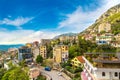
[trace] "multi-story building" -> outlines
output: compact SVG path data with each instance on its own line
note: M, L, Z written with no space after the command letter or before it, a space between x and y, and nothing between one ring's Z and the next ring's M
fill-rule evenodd
M39 47L39 42L38 41L34 41L32 45L34 47Z
M47 56L47 50L46 46L42 45L40 45L40 54L45 60Z
M32 58L33 54L32 53L31 48L29 48L25 46L24 46L18 49L18 60L20 61L25 60L27 62L32 62Z
M40 53L40 49L39 46L40 48L39 43L40 42L36 41L34 42L33 43L32 48L33 58L34 56L33 60L35 61L37 57Z
M35 61L37 57L40 53L40 48L39 47L35 47L33 48L32 49L32 50L34 58L33 57L34 61Z
M84 61L85 61L84 66L84 70L81 74L83 80L120 80L120 59L116 58L118 57L112 57L111 59L109 58L105 58L107 57L101 58L102 57L91 60L94 62L89 61L87 58L83 57Z
M53 47L53 58L56 63L59 63L67 61L68 59L69 54L68 53L68 46L64 45L55 45L57 46Z

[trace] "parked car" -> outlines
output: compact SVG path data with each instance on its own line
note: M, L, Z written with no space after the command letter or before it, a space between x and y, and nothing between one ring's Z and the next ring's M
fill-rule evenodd
M43 68L47 71L51 71L51 68L47 66L48 67Z

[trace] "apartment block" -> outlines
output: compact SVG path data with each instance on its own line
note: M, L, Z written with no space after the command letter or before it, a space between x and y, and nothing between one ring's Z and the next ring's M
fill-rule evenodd
M25 60L27 64L28 63L33 61L33 58L32 60L33 55L31 50L32 49L25 46L24 46L18 49L18 60L20 61Z
M40 45L40 54L45 60L47 56L47 50L46 46L42 45Z
M53 47L53 58L56 63L59 63L67 61L68 59L69 54L68 53L68 46L66 45L55 45L57 46Z

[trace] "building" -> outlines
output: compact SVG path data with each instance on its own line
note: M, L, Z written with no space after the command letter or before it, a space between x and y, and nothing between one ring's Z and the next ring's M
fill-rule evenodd
M31 70L30 68L29 74L30 80L36 80L37 78L40 74L40 70L37 68L32 68Z
M99 44L110 44L110 43L113 39L113 35L111 34L102 34L104 35L100 35L98 36L97 34L96 39L96 43Z
M30 48L32 47L32 43L26 43L25 46L28 46L26 47Z
M31 50L32 49L25 46L24 46L18 49L18 60L20 61L24 60L28 63L33 61L32 60L33 55Z
M34 47L39 47L39 42L38 41L34 41L32 45Z
M92 41L95 35L89 34L85 34L83 37L83 39Z
M40 48L39 43L40 42L37 41L33 42L32 50L33 56L34 57L33 60L35 61L37 57L40 53Z
M53 58L56 63L59 63L67 61L68 59L69 54L68 53L68 46L66 45L55 45L57 46L53 47Z
M32 59L35 61L37 57L40 53L40 48L38 47L35 47L32 49L33 55L34 58Z
M111 47L112 46L117 48L120 47L120 42L116 41L112 41L111 43Z
M115 40L119 42L120 42L120 33L116 35L115 36Z
M18 49L16 48L9 48L7 52L9 56L13 57L12 58L16 56L18 52Z
M113 57L110 59L106 57L100 58L102 57L94 59L93 58L93 62L90 62L87 58L83 57L84 61L85 61L84 66L84 70L81 74L82 79L85 80L120 80L120 60L118 58L114 57Z
M83 60L82 56L78 56L76 57L71 60L71 64L76 67L83 67L84 60Z
M40 45L40 54L45 60L47 57L47 50L46 46L42 45Z

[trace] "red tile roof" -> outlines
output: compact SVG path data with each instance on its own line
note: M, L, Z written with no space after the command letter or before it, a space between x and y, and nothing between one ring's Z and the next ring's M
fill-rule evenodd
M77 56L76 58L82 63L84 63L85 62L82 56Z

